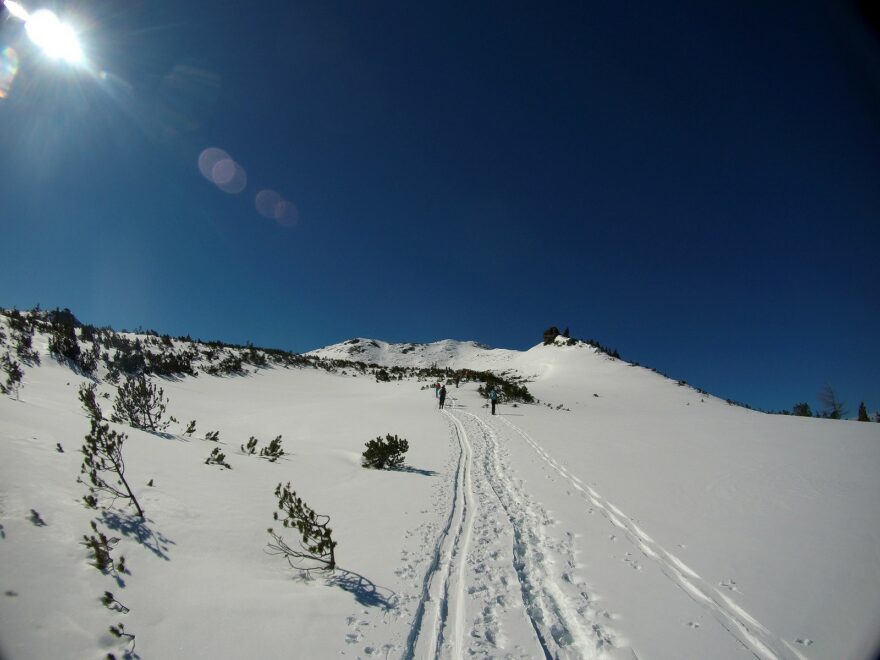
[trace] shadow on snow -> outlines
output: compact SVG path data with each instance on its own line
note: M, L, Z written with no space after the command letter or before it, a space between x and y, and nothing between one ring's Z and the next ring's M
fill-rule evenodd
M169 546L176 544L162 534L151 529L148 524L153 522L149 519L143 520L136 516L119 512L104 510L101 515L101 521L110 529L121 534L125 537L134 540L159 557L169 562L170 558L167 553Z
M385 610L394 609L397 605L397 596L393 591L377 585L363 575L337 567L333 575L326 578L326 585L331 586L336 586L347 592L351 593L359 604L371 607L380 607Z

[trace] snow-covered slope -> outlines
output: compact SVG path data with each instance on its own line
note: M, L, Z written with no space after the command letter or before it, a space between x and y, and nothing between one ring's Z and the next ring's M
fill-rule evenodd
M494 350L462 341L401 348L377 342L356 356L333 346L316 354L394 366L446 366L522 373L541 405L503 405L491 416L471 381L449 386L449 407L441 413L429 383L410 379L385 383L301 366L248 369L246 375L159 380L180 423L161 435L112 424L129 435L124 450L128 475L148 515L141 523L119 504L96 512L83 507L79 448L89 425L75 392L87 380L52 358L38 332L42 366L26 367L20 398L0 397L0 657L6 659L119 657L124 644L107 630L120 622L137 637L135 651L141 658L461 658L871 658L880 624L880 425L771 416L744 410L583 346L539 345L525 352ZM307 579L264 552L275 506L274 487L288 481L317 512L331 516L340 571ZM130 571L117 581L92 568L80 543L92 520L114 537ZM408 438L407 471L364 470L359 459L365 441L390 432ZM275 464L244 454L239 447L253 434L264 444L280 433L289 455ZM204 440L207 430L218 430L230 471L204 462L216 443ZM97 598L109 590L132 611L124 615L104 607ZM101 379L99 401L108 414L117 388ZM199 422L193 438L182 435L189 419Z
M328 359L352 360L389 367L404 367L425 368L433 366L455 369L463 368L480 369L488 369L492 365L502 365L517 356L520 352L503 349L493 349L477 342L450 340L446 340L430 343L390 343L375 339L355 338L346 341L309 352L307 355Z

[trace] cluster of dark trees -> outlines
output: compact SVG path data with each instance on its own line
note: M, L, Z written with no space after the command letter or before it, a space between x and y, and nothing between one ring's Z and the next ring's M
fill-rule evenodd
M593 339L575 339L570 336L569 328L567 327L561 333L556 326L551 326L543 332L543 341L544 345L549 345L555 342L556 338L561 336L568 340L567 345L576 345L579 341L591 346L600 352L608 355L614 358L620 359L620 355L618 351L603 345L599 342Z
M819 393L818 398L821 408L814 412L808 403L804 402L796 404L791 412L783 410L783 414L789 414L797 416L822 418L838 420L848 418L849 412L844 402L839 397L831 385L827 384ZM880 411L876 412L872 421L863 400L859 405L857 416L857 421L866 422L874 421L880 423Z

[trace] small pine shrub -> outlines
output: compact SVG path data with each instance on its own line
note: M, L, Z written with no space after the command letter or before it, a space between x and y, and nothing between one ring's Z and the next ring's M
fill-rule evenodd
M93 520L90 524L94 534L90 535L84 535L81 544L91 553L92 565L103 573L118 577L120 573L127 573L124 556L120 556L119 560L114 562L111 552L120 539L115 537L109 538L102 532L98 531L97 524Z
M205 439L205 440L215 442L219 442L219 431L211 431L206 434Z
M79 358L79 365L82 372L87 375L93 374L97 369L100 358L100 350L97 343L93 343L91 349L85 351L81 351Z
M128 645L123 654L123 658L131 658L140 657L134 654L135 642L135 635L125 631L124 623L109 626L109 631L113 636L125 641ZM111 653L108 653L108 660L115 660L115 656Z
M254 436L251 436L246 445L241 445L241 451L246 455L252 455L256 452L256 448L258 441Z
M122 453L123 445L128 436L110 429L108 424L102 422L101 411L94 399L94 385L80 388L81 400L87 399L90 391L94 410L89 410L91 425L90 432L85 437L81 451L84 456L80 474L86 475L90 492L83 499L88 508L96 508L98 504L98 493L104 493L110 496L114 501L119 498L126 500L136 509L138 515L142 520L145 516L142 509L125 477L125 464Z
M270 442L268 446L260 450L260 456L267 459L271 462L275 462L285 454L285 453L281 446L281 435L279 435Z
M267 546L269 554L283 556L291 567L306 571L315 570L333 570L335 566L335 548L337 544L332 538L332 531L328 526L330 520L329 516L316 514L291 488L289 483L285 486L279 483L274 492L278 500L278 509L283 513L282 518L277 511L272 514L276 521L281 520L283 527L296 529L301 537L296 548L287 544L282 537L271 528L267 530L272 539Z
M100 599L100 602L107 608L113 611L123 614L129 613L130 609L117 600L111 592L105 591L103 595Z
M366 448L362 455L362 466L367 468L382 469L393 469L403 464L408 447L408 441L404 439L399 439L397 435L387 434L385 440L380 437L369 441L365 444Z
M206 459L205 464L214 465L218 465L226 468L232 470L231 466L225 462L225 455L220 451L219 447L215 447L212 451L208 458Z
M191 437L195 433L196 429L196 420L189 421L189 423L184 433L185 436Z
M794 405L792 413L796 416L808 417L812 417L813 413L809 404L805 402Z
M31 365L40 365L41 361L38 353L32 348L32 334L23 332L15 334L15 347L17 356L24 362Z
M61 312L53 312L49 340L49 351L59 359L66 359L78 365L80 354L80 348L75 331L75 319L68 309Z
M79 398L83 408L91 419L101 421L103 418L101 409L96 399L97 386L93 383L83 383L78 390Z
M164 431L169 425L168 421L163 422L162 419L166 411L168 400L164 398L164 391L148 380L143 374L127 379L118 389L111 421L126 424L136 428L152 431Z
M6 379L5 383L0 383L0 393L18 396L24 374L19 363L13 359L7 352L0 361L0 366L6 375Z

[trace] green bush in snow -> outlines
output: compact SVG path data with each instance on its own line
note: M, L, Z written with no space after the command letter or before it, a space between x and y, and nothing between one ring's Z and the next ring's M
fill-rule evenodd
M408 440L399 438L395 435L387 434L385 440L379 437L366 443L366 449L362 455L362 467L377 469L390 469L398 467L403 464L408 447Z

